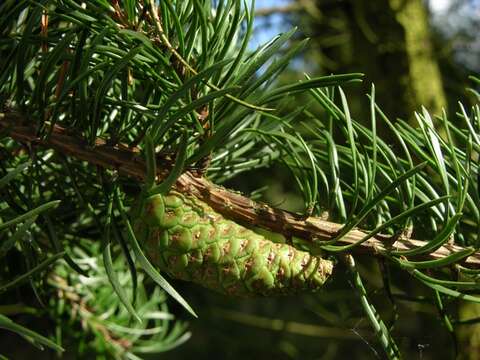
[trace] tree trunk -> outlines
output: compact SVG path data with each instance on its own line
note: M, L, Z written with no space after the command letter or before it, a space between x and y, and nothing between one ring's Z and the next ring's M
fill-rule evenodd
M320 50L323 55L324 72L362 71L366 75L362 93L368 92L372 82L376 85L378 102L387 115L396 118L411 119L414 113L422 104L437 115L446 104L441 74L432 47L427 10L422 0L381 0L377 1L359 0L327 1L317 0L319 15L315 21L314 30Z
M415 103L424 105L431 111L438 114L446 104L441 75L437 61L434 56L430 36L430 31L428 22L427 11L422 0L390 0L390 4L399 23L404 29L405 48L409 66L409 78Z

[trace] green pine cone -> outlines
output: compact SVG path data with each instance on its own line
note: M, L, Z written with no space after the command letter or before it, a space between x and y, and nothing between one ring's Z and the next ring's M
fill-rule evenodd
M140 216L135 223L135 230L139 239L144 243L151 261L163 271L175 278L194 282L206 287L229 295L240 296L291 294L304 290L316 291L321 287L332 272L333 266L332 262L299 250L287 244L275 243L256 233L223 217L198 199L175 192L170 192L167 196L155 195L146 200Z

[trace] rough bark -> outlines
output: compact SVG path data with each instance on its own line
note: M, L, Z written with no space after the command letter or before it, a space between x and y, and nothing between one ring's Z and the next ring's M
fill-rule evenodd
M176 190L196 196L224 216L246 226L258 226L284 235L288 237L295 236L319 244L324 241L333 239L341 229L342 225L314 217L303 218L302 216L261 203L255 202L239 193L214 184L204 177L195 177L192 173L186 172L177 179L175 186ZM55 126L49 137L45 139L38 138L34 129L31 125L23 123L23 118L17 114L7 113L0 113L0 131L5 132L13 139L20 142L50 148L71 157L88 162L94 165L116 170L120 173L141 180L145 180L146 170L145 164L139 153L138 149L118 145L114 146L107 145L104 140L98 139L95 147L89 146L86 141L66 132L62 127ZM378 255L389 250L406 250L426 245L425 241L416 240L405 236L400 236L393 238L383 235L378 235L365 241L353 250L374 255ZM430 259L439 259L464 249L456 245L445 244L426 257ZM338 240L338 244L351 244L357 242L365 237L366 233L358 229L354 229ZM464 260L464 265L475 267L480 267L480 252L476 252ZM168 169L169 159L158 159L158 163L167 165L158 167L161 169ZM167 175L166 170L158 172L159 181Z

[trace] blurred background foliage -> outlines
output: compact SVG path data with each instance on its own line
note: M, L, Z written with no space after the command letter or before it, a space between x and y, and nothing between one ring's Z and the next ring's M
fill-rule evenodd
M290 74L286 75L284 81L292 81L288 77L300 77L303 71L313 74L324 74L359 71L365 74L363 85L356 88L357 95L368 94L372 81L378 90L377 98L387 116L394 118L411 119L413 112L423 105L436 115L444 105L453 112L457 102L466 99L467 76L479 71L478 57L480 46L476 30L479 22L479 1L457 0L424 1L402 0L381 1L313 0L275 2L259 0L258 13L262 17L257 20L257 31L270 33L278 28L285 29L292 25L299 27L299 38L311 37L302 57L295 62ZM352 113L365 115L357 118L368 118L368 109L360 104L364 96L355 96L357 102Z
M281 83L290 83L303 77L304 72L314 75L337 73L360 72L365 74L364 82L348 89L351 111L359 121L369 122L368 94L372 81L376 86L377 102L391 119L412 120L414 112L424 105L434 114L439 114L442 106L455 115L457 100L469 102L467 75L480 72L480 42L477 34L480 23L480 5L478 1L456 0L447 1L397 0L307 0L289 1L257 0L256 41L260 43L293 26L298 26L297 37L288 45L293 46L306 37L312 38L301 55L297 57L277 81ZM173 281L175 287L198 312L199 319L191 320L182 308L170 299L153 303L144 297L146 315L150 313L154 322L163 322L163 332L158 334L153 331L149 344L159 344L168 337L166 344L184 344L164 354L144 355L148 359L176 358L219 359L383 359L385 355L375 340L375 334L364 315L357 296L352 295L354 289L344 287L351 281L344 266L339 264L334 278L320 294L296 296L278 299L230 299L191 284ZM393 273L395 283L405 283L403 290L410 298L392 304L382 282L383 276L388 269L379 262L358 256L360 274L369 280L366 286L371 298L388 325L392 325L394 335L406 359L451 359L456 344L467 350L462 352L465 359L480 359L480 325L461 325L458 340L442 325L437 309L432 303L431 292L417 282L403 281L407 274ZM282 168L258 171L259 176L241 176L225 185L248 193L253 189L266 187L263 197L271 204L281 204L283 208L297 210L302 208L302 198L291 190L291 179ZM85 343L84 352L62 355L64 359L104 357L111 358L116 351L101 350L102 341L95 342L95 333L101 332L93 322L71 326L65 341ZM9 333L0 332L0 348L2 353L16 359L38 358L53 359L59 356L53 351L40 353ZM60 284L68 284L70 290L84 280L79 274L69 275L67 270L58 270L55 274L64 274L64 278L49 279L52 291L66 291ZM458 312L460 318L475 318L480 316L480 306L472 304L459 305L453 301L443 304L452 312ZM20 309L2 309L1 314L16 315L20 324L33 308L26 304ZM107 307L110 293L92 296L105 301L79 306L79 311L87 311L89 306ZM86 246L76 254L86 262L95 263L95 251ZM56 326L49 321L41 321L33 325L36 329L53 333ZM57 313L49 316L68 323L71 316L56 308ZM96 278L105 282L105 270L99 266ZM21 291L28 292L35 303L35 293L26 285ZM299 103L285 103L286 111L298 107ZM391 307L403 315L401 321L397 321ZM389 136L379 128L380 138ZM112 346L121 347L126 344L113 342ZM180 320L172 324L167 323L175 317ZM123 321L119 314L117 330ZM82 286L82 291L88 292L88 286ZM75 301L75 293L68 301ZM311 101L305 96L302 101Z

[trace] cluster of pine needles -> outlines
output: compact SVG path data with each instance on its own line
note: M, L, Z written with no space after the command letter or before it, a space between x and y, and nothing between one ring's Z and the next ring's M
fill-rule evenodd
M480 111L479 79L472 77L471 106L459 104L456 114L431 114L424 108L409 120L389 119L376 103L374 86L364 103L370 107L370 119L355 119L349 110L348 91L342 90L361 80L362 74L346 74L309 78L282 85L276 79L303 50L307 41L296 40L294 28L252 51L248 45L253 32L254 4L237 1L183 0L147 1L4 0L0 6L0 264L0 327L15 332L40 348L69 349L63 338L70 338L80 354L103 353L116 358L137 359L141 354L167 351L189 339L185 324L168 311L167 293L194 314L187 302L150 263L131 230L129 211L139 194L154 186L155 176L151 170L144 183L55 150L47 144L58 127L95 150L100 139L107 146L139 149L150 166L156 157L171 159L171 174L158 188L166 190L183 171L196 171L218 185L262 169L279 167L287 171L304 206L301 216L324 216L344 226L333 240L303 244L313 251L320 249L346 263L354 289L382 347L390 359L401 356L391 332L372 304L354 258L364 242L379 234L423 240L422 246L373 254L386 268L383 286L395 313L397 297L407 297L387 274L400 271L427 289L442 321L454 336L456 324L462 321L446 309L453 302L480 302L480 269L464 260L476 255L480 245L480 195L479 191ZM51 329L39 333L10 319L29 316L50 318ZM347 246L338 240L356 227L365 230L366 237ZM40 142L24 142L12 129L18 124L31 129ZM451 243L461 249L441 258L428 256ZM309 102L291 109L297 95L309 95ZM388 131L389 142L377 135L379 127Z

